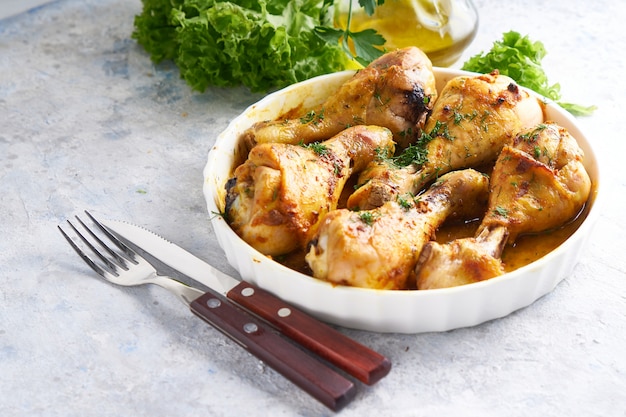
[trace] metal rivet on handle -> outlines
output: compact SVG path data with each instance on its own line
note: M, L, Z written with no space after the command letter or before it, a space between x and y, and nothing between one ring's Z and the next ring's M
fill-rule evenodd
M209 298L206 303L209 308L216 308L220 306L221 305L221 301L219 299L213 298Z
M246 297L252 296L254 293L255 292L253 288L249 287L245 287L241 292L242 295Z
M287 317L291 314L291 310L289 308L285 307L282 308L277 311L279 317Z
M249 334L254 333L258 330L258 326L254 323L246 323L245 325L244 323L243 329L245 332Z

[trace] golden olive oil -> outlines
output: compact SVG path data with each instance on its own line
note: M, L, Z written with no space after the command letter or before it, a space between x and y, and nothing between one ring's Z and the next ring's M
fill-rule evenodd
M371 28L380 33L387 40L384 46L388 51L409 46L417 46L428 55L435 66L448 66L454 63L460 56L463 51L472 41L476 33L478 25L478 16L472 3L468 0L457 1L453 0L386 0L384 4L376 7L374 14L369 17L359 5L357 1L353 0L350 30L356 32ZM347 23L349 0L339 1L335 14L335 23L338 27L345 28Z

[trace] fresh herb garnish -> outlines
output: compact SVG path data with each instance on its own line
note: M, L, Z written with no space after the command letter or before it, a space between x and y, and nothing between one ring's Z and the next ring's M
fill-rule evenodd
M211 211L211 215L210 220L211 220L215 217L219 217L223 218L226 222L230 222L228 214L226 211L222 212Z
M454 109L453 116L453 123L456 125L460 125L462 121L467 120L467 121L471 121L477 117L479 113L475 110L474 110L470 113L464 113L464 114L459 112L458 109Z
M398 196L397 198L397 202L403 209L408 210L412 207L412 205L409 199L405 198L402 196Z
M324 120L324 109L322 109L319 113L314 110L309 111L307 114L300 118L300 122L303 124L312 123L316 125L322 121Z
M494 210L495 213L501 216L507 218L509 213L507 209L499 206L497 206Z
M324 145L318 142L315 142L307 144L300 143L301 146L307 149L311 149L313 152L320 156L323 156L329 153L330 151L327 146Z
M359 212L359 219L363 222L369 226L371 226L378 217L378 215L368 211L362 211L364 212Z
M589 115L596 111L597 106L584 106L560 101L561 95L559 84L549 84L547 75L541 66L541 62L547 52L543 43L539 41L533 42L526 36L522 37L518 32L511 31L504 33L501 41L495 41L489 52L475 55L462 65L462 69L482 73L488 73L496 69L502 74L511 77L519 84L555 101L562 107L576 116Z
M381 148L377 147L375 150L376 159L379 160L385 160L390 158L393 154L393 149L389 147L385 147Z
M396 166L401 167L405 167L414 164L419 166L424 164L428 159L428 152L425 146L426 142L422 139L433 140L430 136L423 134L414 144L410 144L403 152L391 159Z
M367 29L357 32L350 31L353 2L349 0L346 28L342 29L325 26L319 26L315 28L315 34L330 44L336 44L340 43L346 55L360 64L366 66L375 59L381 56L384 52L381 48L386 42L383 36L373 29ZM359 5L363 7L368 16L372 16L376 6L384 4L384 0L359 0ZM350 46L350 42L354 47L354 54Z
M546 124L540 123L542 124L537 125L533 130L519 135L519 138L528 143L532 142L536 142L538 138L540 133L548 127Z
M428 143L438 136L444 137L449 140L455 139L450 135L447 124L440 121L436 121L434 126L430 132L422 132L420 136L414 144L410 144L402 153L392 158L394 164L399 167L405 167L414 164L420 166L428 161L428 151L426 147Z

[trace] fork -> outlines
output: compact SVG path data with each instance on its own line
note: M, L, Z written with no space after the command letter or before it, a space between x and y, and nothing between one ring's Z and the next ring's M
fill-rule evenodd
M77 227L68 219L69 234L59 224L58 228L70 245L89 267L108 282L123 286L134 286L146 284L154 284L166 289L177 296L196 315L236 342L310 395L332 410L340 410L354 398L356 390L354 383L320 360L308 354L294 344L283 338L268 325L226 299L210 291L203 291L169 277L158 274L156 269L144 258L112 234L88 212L85 212L93 224L97 227L95 231L76 215ZM91 252L95 257L87 255L87 251ZM74 233L74 240L69 236ZM105 240L111 241L108 245Z

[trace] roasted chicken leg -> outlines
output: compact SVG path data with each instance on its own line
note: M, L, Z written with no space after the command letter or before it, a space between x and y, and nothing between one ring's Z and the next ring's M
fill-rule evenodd
M475 237L457 239L445 244L440 244L436 242L428 242L424 247L416 264L415 273L417 288L421 290L451 287L484 280L504 274L505 270L500 258L507 241L508 233L505 227L499 227L491 230L486 228Z
M413 152L417 158L411 157L399 167L396 159L377 159L361 173L358 181L359 187L348 201L348 207L364 209L376 207L398 195L408 192L416 193L426 184L437 176L451 171L470 167L474 168L495 161L504 144L511 140L520 130L536 126L543 121L543 110L538 100L517 86L512 79L495 71L490 74L475 76L460 76L448 81L436 102L422 134L415 145L404 153Z
M287 120L266 121L257 123L244 133L244 140L250 144L274 142L296 144L326 140L349 126L360 125L377 125L390 129L398 146L403 147L414 141L414 135L420 130L437 97L435 79L430 60L422 51L414 47L410 47L385 54L357 73L345 83L319 107Z
M567 130L557 124L548 122L522 132L515 137L511 145L504 148L499 157L491 176L490 208L481 223L480 229L504 226L509 232L509 241L513 242L520 234L536 233L561 226L580 212L590 194L591 180L583 165L584 153L576 141Z
M319 220L329 211L335 209L345 183L353 173L362 170L381 149L393 148L392 134L388 129L375 126L354 126L343 131L327 141L306 146L272 143L259 144L252 149L247 160L235 170L233 178L228 181L225 214L233 230L252 246L264 254L274 256L281 255L304 248L315 232Z
M451 215L474 215L476 211L483 210L487 200L488 178L477 171L469 169L445 174L424 193L418 197L409 196L390 201L378 208L372 210L356 212L345 209L334 210L323 218L306 256L306 260L312 271L314 277L338 284L378 289L405 289L422 248L433 236L438 227Z
M590 194L591 181L583 165L583 153L576 141L564 128L549 122L521 132L503 149L495 164L490 182L490 195L488 209L478 229L476 237L456 240L448 244L428 243L424 248L416 266L417 289L440 288L465 284L484 280L503 274L504 268L499 257L507 242L511 243L521 234L536 233L559 227L574 218L582 209Z

